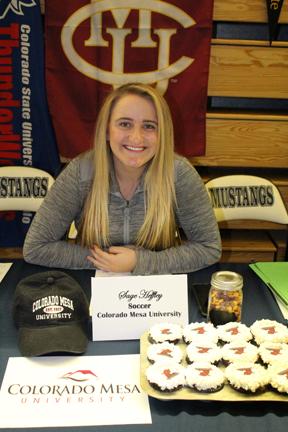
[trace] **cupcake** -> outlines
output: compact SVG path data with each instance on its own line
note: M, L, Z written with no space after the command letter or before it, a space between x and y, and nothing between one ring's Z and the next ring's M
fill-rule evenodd
M230 322L225 324L217 326L217 329L219 340L220 341L224 343L228 343L233 341L236 340L249 341L252 339L252 335L249 328L244 324L243 323L235 322Z
M222 355L223 363L226 365L233 363L242 361L243 362L250 362L255 363L258 359L259 355L258 354L258 348L254 345L249 342L243 341L241 340L237 341L238 340L225 344L222 349Z
M150 362L153 363L157 361L168 361L170 360L179 363L182 361L183 356L183 352L180 347L172 343L168 342L164 342L162 343L152 344L148 347L147 352L147 357Z
M287 364L288 366L288 345L281 343L275 342L271 342L267 341L269 342L263 342L259 347L259 354L262 361L264 365L271 365L276 363L280 363Z
M258 320L253 323L250 328L255 340L258 345L266 341L275 342L279 342L288 343L288 329L285 325L273 320L265 319L261 319L263 320Z
M145 373L147 380L152 387L159 391L164 392L172 392L182 388L185 384L185 367L175 362L169 361L167 362L157 362L147 368Z
M191 323L185 326L183 330L183 339L186 344L196 341L200 339L202 341L206 340L207 341L209 340L213 342L217 343L218 338L216 329L212 323L200 322L194 322L196 323Z
M189 344L186 349L186 353L187 363L190 364L194 362L207 361L212 364L217 365L221 359L222 355L220 347L218 347L216 343L209 341L204 340L204 341L199 340Z
M230 386L241 393L254 394L260 393L266 390L266 387L269 381L269 376L265 368L257 363L247 362L237 362L235 363L231 363L225 370L225 376Z
M284 364L275 364L268 367L268 372L270 376L270 383L271 387L277 391L277 392L285 394L288 394L288 371L287 362Z
M159 323L152 326L149 331L149 339L151 343L161 343L166 341L169 342L177 344L182 338L182 328L180 325L171 323Z
M208 362L202 361L200 362L195 362L186 368L186 386L196 391L206 393L210 393L219 391L223 388L225 379L223 372L216 366Z

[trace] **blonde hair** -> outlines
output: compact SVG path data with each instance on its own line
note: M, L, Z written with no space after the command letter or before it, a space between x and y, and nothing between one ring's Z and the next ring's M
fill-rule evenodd
M176 225L174 212L176 203L174 180L174 145L173 126L170 112L167 102L154 88L143 84L128 84L115 89L106 99L100 111L96 127L94 143L94 177L90 192L86 200L83 219L80 230L80 241L83 246L90 247L95 244L104 247L110 246L109 231L108 198L109 194L110 171L112 160L110 147L107 143L107 129L113 108L118 100L126 94L135 94L151 100L155 107L158 123L158 143L156 153L148 165L145 175L144 187L145 191L145 203L146 213L142 226L139 230L135 244L138 246L153 250L161 250L178 244L175 237Z

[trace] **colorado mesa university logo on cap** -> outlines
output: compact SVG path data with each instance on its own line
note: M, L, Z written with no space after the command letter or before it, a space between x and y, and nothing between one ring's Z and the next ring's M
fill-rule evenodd
M63 27L61 35L61 42L65 55L73 66L81 73L92 79L117 87L124 84L135 81L147 84L157 83L157 90L164 93L168 86L168 80L181 73L193 63L194 59L186 56L181 57L173 63L169 64L171 41L172 36L177 33L177 27L188 28L196 24L192 17L178 7L160 0L144 0L145 8L140 7L137 0L91 0L91 3L79 9L69 17ZM84 41L85 47L109 47L109 43L102 35L102 14L109 11L110 11L117 27L105 27L105 31L111 37L112 55L112 70L109 71L90 63L80 56L73 44L73 36L78 27L86 20L90 20L90 37ZM125 73L124 69L125 61L125 48L126 38L132 33L132 29L124 26L131 12L138 11L138 38L131 43L131 48L154 48L158 46L158 62L156 71ZM151 29L152 13L163 15L175 21L175 28L167 28ZM151 38L152 34L158 36L158 43Z

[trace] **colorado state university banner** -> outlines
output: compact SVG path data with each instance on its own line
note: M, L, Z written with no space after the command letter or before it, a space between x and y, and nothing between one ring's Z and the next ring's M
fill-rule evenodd
M212 18L213 0L143 0L71 0L63 2L56 0L48 0L46 4L45 14L46 32L46 71L48 99L60 153L63 157L70 158L91 147L97 113L106 95L111 89L128 82L141 82L155 85L164 95L170 106L174 122L176 150L185 156L200 155L205 153L205 121Z
M39 2L32 0L0 0L0 166L25 165L44 169L54 176L60 167L58 152L52 127L49 117L46 96L44 75L43 30ZM33 216L33 213L11 212L0 212L0 247L21 246ZM0 199L23 196L19 178L13 178L8 176L0 178Z

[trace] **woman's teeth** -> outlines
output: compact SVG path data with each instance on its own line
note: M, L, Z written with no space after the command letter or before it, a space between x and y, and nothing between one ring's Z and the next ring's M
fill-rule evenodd
M139 152L144 150L144 147L137 147L129 146L125 146L125 148L131 151Z

